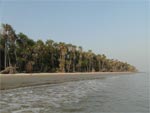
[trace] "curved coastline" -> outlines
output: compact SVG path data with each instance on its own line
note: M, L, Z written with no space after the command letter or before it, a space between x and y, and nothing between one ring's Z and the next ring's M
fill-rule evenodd
M3 90L16 88L32 86L48 84L53 84L65 82L81 80L96 79L101 79L105 77L107 76L105 75L113 75L128 74L135 73L133 72L90 72L88 73L32 73L28 74L24 73L12 74L0 74L0 90Z

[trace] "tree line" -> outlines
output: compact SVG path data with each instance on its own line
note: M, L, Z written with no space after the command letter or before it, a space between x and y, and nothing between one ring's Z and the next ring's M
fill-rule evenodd
M13 29L11 25L7 24L1 24L0 33L0 61L1 59L0 66L0 70L3 70L11 67L15 70L11 73L15 73L15 71L20 72L25 72L29 73L34 72L117 72L136 71L135 67L125 62L120 62L122 61L107 58L104 54L96 54L91 51L93 50L85 51L84 51L82 47L62 42L57 43L50 39L44 42L41 40L35 41L33 40L23 33L16 34L14 29Z

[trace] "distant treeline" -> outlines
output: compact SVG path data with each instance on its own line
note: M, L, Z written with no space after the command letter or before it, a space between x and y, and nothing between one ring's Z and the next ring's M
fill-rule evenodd
M109 59L103 54L96 54L92 52L92 50L87 51L83 51L82 47L78 47L74 45L61 42L57 43L52 40L46 40L48 41L44 42L41 40L35 41L31 39L26 35L22 33L16 34L14 30L11 25L7 24L3 24L1 25L0 34L0 70L3 70L9 67L14 67L17 71L18 72L117 72L136 71L136 68L128 63L119 61L120 60Z

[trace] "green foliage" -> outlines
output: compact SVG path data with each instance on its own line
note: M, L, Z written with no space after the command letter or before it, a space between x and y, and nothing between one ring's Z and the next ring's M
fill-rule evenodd
M1 70L5 68L5 65L10 63L12 65L17 67L17 71L20 72L30 72L28 73L35 72L94 72L92 71L101 72L105 72L103 71L111 72L136 71L135 67L127 63L112 59L108 59L104 54L96 54L92 52L92 50L87 51L83 51L83 49L81 46L77 47L77 46L71 44L67 44L63 42L59 42L59 43L55 42L52 40L46 40L48 41L44 42L41 40L36 41L36 42L23 33L18 33L20 34L16 35L15 32L11 26L7 24L2 24L2 29L0 33L0 43L1 61L5 61L0 63Z

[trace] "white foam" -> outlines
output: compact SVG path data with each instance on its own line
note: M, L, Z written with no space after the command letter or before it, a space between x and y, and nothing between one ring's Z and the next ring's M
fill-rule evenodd
M8 103L9 110L11 110L18 109L12 113L19 113L23 111L23 110L26 111L30 110L35 112L37 113L39 109L37 109L42 107L44 109L45 106L49 106L57 108L61 107L61 105L69 104L73 103L77 103L81 101L84 97L88 96L88 94L92 93L92 92L100 90L99 88L103 86L104 86L104 84L96 80L87 80L87 81L69 82L56 85L45 85L38 87L34 87L22 88L15 90L11 90L6 92L2 92L3 94L2 98L1 100L6 103ZM22 109L25 105L27 108L22 110ZM2 109L5 111L7 109L6 107ZM11 108L10 105L13 105ZM33 108L36 107L38 108Z
M42 108L26 108L28 109L24 109L13 111L11 112L14 113L18 113L27 112L31 112L32 111L34 113L39 113L41 109Z

